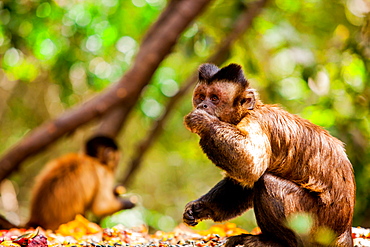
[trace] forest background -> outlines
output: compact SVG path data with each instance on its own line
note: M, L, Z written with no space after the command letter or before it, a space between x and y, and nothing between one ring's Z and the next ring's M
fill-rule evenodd
M139 197L139 206L134 209L120 212L101 221L104 227L122 223L132 226L144 223L155 229L169 231L181 222L184 205L208 191L223 175L204 155L198 145L198 137L185 129L182 118L191 110L191 93L195 80L197 67L204 62L213 62L220 66L234 62L241 64L252 87L257 89L264 103L277 103L287 110L323 127L346 144L347 153L354 167L357 186L357 201L353 226L370 227L370 120L369 116L370 96L369 63L370 51L370 2L366 0L258 0L218 0L210 1L174 0L170 2L163 0L83 0L56 0L52 1L30 0L2 0L0 4L0 181L0 213L15 224L24 223L28 217L29 193L36 175L47 161L69 152L78 152L86 139L95 133L104 133L116 136L123 153L116 179L127 187L129 194ZM249 212L232 221L250 231L255 225L253 211ZM206 229L212 222L206 221L197 227Z

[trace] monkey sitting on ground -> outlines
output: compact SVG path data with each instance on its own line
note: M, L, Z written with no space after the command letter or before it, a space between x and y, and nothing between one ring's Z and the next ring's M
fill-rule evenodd
M55 230L62 224L73 220L77 214L85 215L83 214L89 210L97 216L105 216L123 209L129 209L134 207L134 203L129 200L120 198L115 195L114 186L114 173L119 161L119 153L118 148L114 140L108 137L102 136L97 136L87 141L85 148L85 153L78 154L74 153L68 154L52 161L46 165L45 169L38 176L32 192L30 218L26 226L31 227L41 226L45 229Z
M239 245L250 246L322 246L317 239L320 230L330 230L334 235L330 246L353 246L351 234L352 219L355 201L355 185L352 165L347 157L342 143L323 129L295 115L289 113L274 105L263 104L257 97L255 90L250 87L239 65L232 64L221 69L211 64L204 64L199 69L199 81L194 91L193 98L194 110L185 117L184 121L186 128L200 136L200 146L214 164L225 171L225 177L206 194L186 205L183 219L186 224L193 226L199 221L209 219L216 221L224 221L240 215L247 210L253 207L258 225L262 232L261 236L245 234L228 238L226 247ZM286 224L291 217L303 213L310 215L314 223L307 237L300 236Z

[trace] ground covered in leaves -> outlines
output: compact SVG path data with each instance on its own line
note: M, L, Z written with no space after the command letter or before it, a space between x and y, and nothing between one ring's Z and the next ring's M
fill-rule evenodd
M166 232L158 231L154 234L149 234L145 226L129 229L121 225L110 228L103 229L81 216L77 216L75 220L60 226L58 230L54 231L46 230L40 228L34 229L22 229L0 230L0 246L27 247L60 247L64 246L75 247L81 246L86 247L90 246L97 247L109 247L124 246L128 247L132 246L139 247L198 247L209 246L214 247L223 246L229 236L237 235L248 232L242 229L238 228L232 223L228 223L212 226L208 231L193 231L185 226L181 225L171 232ZM370 230L361 228L353 228L353 235L355 246L370 246ZM259 229L255 229L249 234L260 234Z

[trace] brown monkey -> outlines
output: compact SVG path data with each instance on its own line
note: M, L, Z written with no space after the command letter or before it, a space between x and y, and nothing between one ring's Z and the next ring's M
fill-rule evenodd
M183 217L185 223L192 226L201 220L208 219L223 221L233 218L253 207L258 224L263 234L255 236L246 234L229 238L226 246L322 246L315 240L319 229L329 229L336 235L330 246L353 246L351 235L351 228L355 199L355 185L352 165L347 157L342 143L323 129L295 115L289 113L274 105L263 104L257 97L255 90L250 87L239 65L232 64L221 69L211 64L204 64L199 69L199 81L194 91L193 98L194 110L185 117L185 124L188 129L200 136L200 146L214 164L225 171L225 178L207 193L198 199L187 204ZM307 239L303 239L287 225L287 219L297 213L308 213L312 218L314 223Z
M47 164L45 168L37 178L36 183L32 192L30 219L26 226L31 227L41 226L45 229L57 229L59 225L74 219L77 214L83 214L90 209L96 216L103 216L111 214L122 209L128 209L133 207L134 205L131 201L116 197L114 189L114 173L119 160L119 153L118 148L113 139L105 136L96 136L89 140L85 146L85 153L77 154L71 153L54 160Z

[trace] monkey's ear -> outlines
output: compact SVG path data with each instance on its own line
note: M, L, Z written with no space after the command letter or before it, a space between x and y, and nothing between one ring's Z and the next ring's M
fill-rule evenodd
M203 64L199 67L198 72L199 70L199 80L202 81L209 81L219 70L219 69L216 65L207 63L208 64Z
M244 87L248 86L247 85L247 81L242 70L242 68L240 65L236 64L231 64L227 66L218 71L213 77L212 79L215 80L224 80L231 81L237 83L238 83Z
M249 110L253 110L255 106L256 102L256 91L253 89L249 88L244 91L243 99L240 102L240 104L244 107Z

